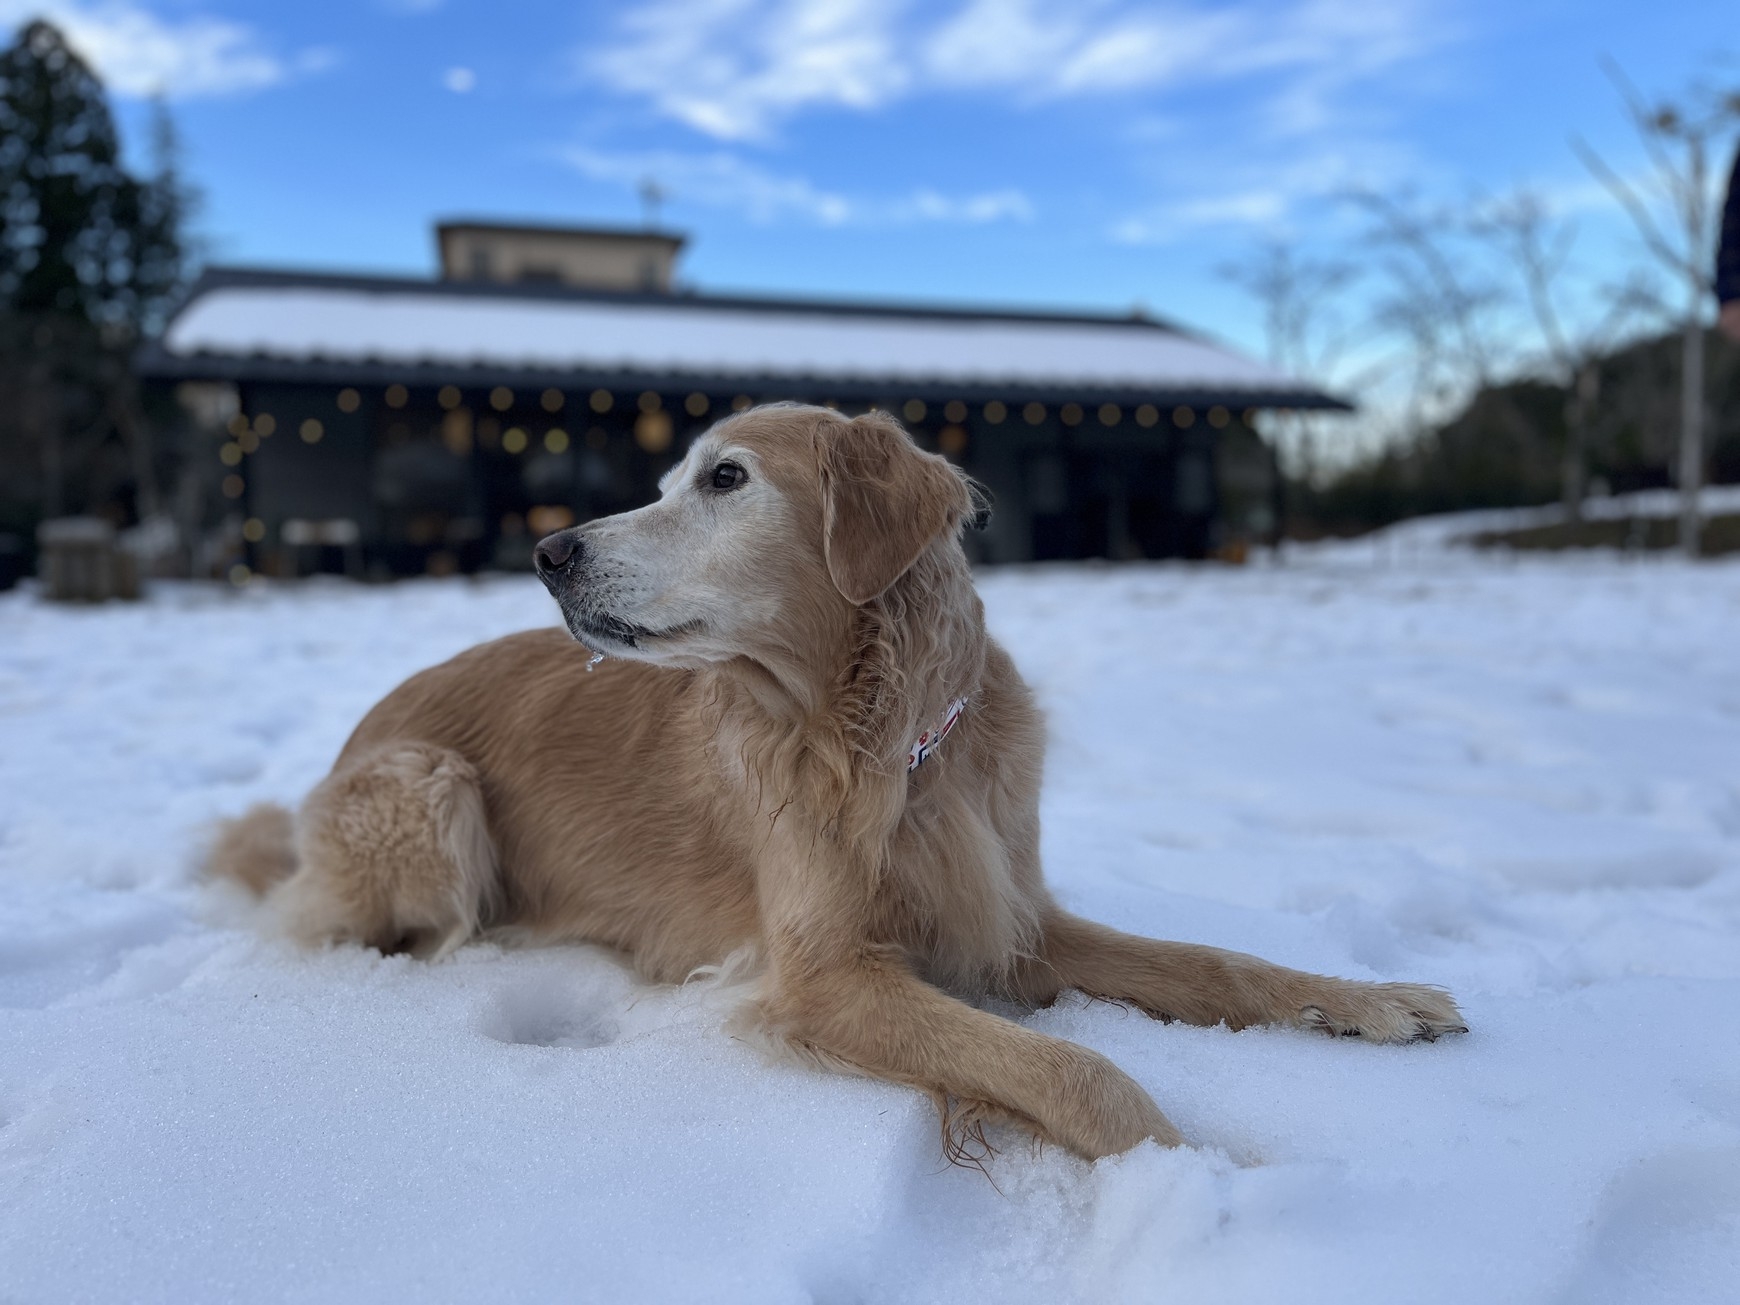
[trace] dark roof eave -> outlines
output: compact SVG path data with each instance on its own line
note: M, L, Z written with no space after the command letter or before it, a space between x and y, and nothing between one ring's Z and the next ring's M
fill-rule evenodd
M1155 386L1054 382L969 382L891 377L833 377L791 373L734 374L694 372L535 367L437 362L407 363L334 359L299 360L219 354L175 355L153 342L137 354L136 370L147 379L320 385L324 386L405 384L425 387L450 383L479 388L493 387L640 390L698 390L714 394L773 394L852 401L906 397L935 401L1076 402L1238 407L1354 411L1353 405L1336 396L1313 390L1248 389L1202 384Z

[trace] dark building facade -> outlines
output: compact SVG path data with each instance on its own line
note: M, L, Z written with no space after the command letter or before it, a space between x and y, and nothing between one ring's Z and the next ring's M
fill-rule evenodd
M1202 557L1229 539L1261 535L1272 524L1267 451L1251 425L1262 408L1344 407L1338 400L1153 319L718 297L661 288L626 290L587 284L586 231L569 232L581 255L564 264L545 247L563 232L537 228L537 277L492 282L474 232L516 234L516 227L447 224L473 241L444 240L465 262L439 281L210 269L139 364L149 383L174 386L189 411L203 414L221 487L254 569L282 575L334 569L400 574L527 566L532 543L549 530L647 502L692 435L730 412L777 399L827 404L849 414L878 406L900 415L920 443L957 461L994 492L992 527L973 541L981 560L997 562L1093 557ZM612 231L603 278L646 277L622 233ZM651 250L669 259L674 238L653 234ZM495 264L515 264L512 250L494 253Z

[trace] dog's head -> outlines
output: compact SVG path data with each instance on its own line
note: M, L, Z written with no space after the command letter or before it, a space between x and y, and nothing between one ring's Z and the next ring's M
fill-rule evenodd
M774 404L728 418L701 435L660 482L660 499L644 507L547 536L536 548L537 568L578 641L606 654L665 664L694 665L782 651L790 655L793 631L814 628L882 595L933 545L951 546L964 519L983 517L983 497L944 458L921 451L893 418L880 412L850 419L823 408Z

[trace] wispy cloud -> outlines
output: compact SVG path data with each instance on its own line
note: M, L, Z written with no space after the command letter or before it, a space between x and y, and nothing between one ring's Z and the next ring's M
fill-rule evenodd
M747 140L765 136L774 124L801 110L831 106L862 110L876 107L902 94L908 80L897 58L889 5L883 0L651 0L623 18L616 42L578 56L578 62L617 91L644 97L660 112L720 140Z
M1031 0L968 0L948 11L872 0L649 0L623 18L612 42L576 57L584 68L617 92L644 99L658 112L719 140L766 140L780 124L802 113L824 110L870 111L919 94L995 93L1019 101L1148 92L1181 85L1263 75L1276 131L1314 130L1325 124L1335 92L1356 80L1384 74L1430 48L1442 29L1428 0L1276 0L1232 10L1201 3L1132 3L1121 0L1080 0L1067 8Z
M804 177L775 171L727 149L698 153L675 151L612 152L574 145L558 152L562 161L590 179L631 186L653 178L679 201L736 211L760 223L794 218L823 226L883 226L928 223L978 224L1030 220L1034 215L1033 203L1019 190L1007 189L953 196L927 187L894 197L851 195L821 187Z
M159 94L180 99L236 95L267 88L329 66L337 56L330 50L309 50L288 59L272 52L251 27L220 17L196 15L168 19L131 0L82 4L72 0L0 0L0 25L15 27L39 15L57 25L115 93L135 97Z

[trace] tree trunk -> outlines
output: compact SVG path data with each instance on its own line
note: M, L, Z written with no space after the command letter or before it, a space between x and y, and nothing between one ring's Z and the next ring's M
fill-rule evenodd
M1700 496L1703 474L1702 422L1703 412L1704 333L1700 315L1702 290L1699 286L1699 298L1690 309L1683 329L1681 417L1678 477L1680 496L1679 545L1688 558L1699 556L1701 529Z
M1592 418L1599 391L1599 371L1594 362L1586 362L1574 373L1566 405L1566 433L1562 465L1562 483L1563 505L1568 521L1577 522L1582 521L1587 475L1587 431Z

